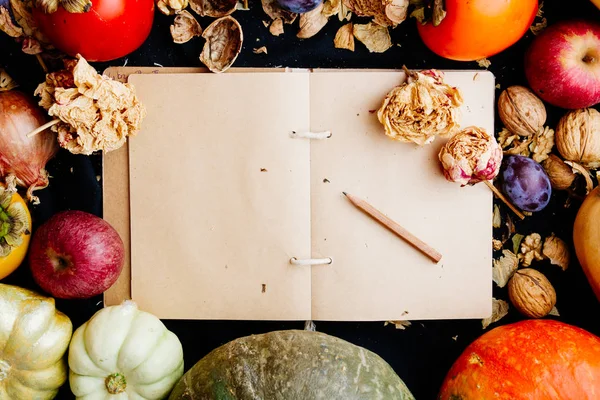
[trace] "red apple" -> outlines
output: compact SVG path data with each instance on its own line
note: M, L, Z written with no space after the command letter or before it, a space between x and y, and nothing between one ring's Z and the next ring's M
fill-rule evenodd
M568 109L573 109L590 107L600 102L600 24L581 20L569 20L557 23L549 27L535 38L525 57L525 73L530 86L537 95L545 101L553 105Z
M97 216L81 211L64 211L55 215L37 229L30 244L29 263L34 279L43 290L55 297L66 299L79 299L88 298L102 293L114 284L121 272L124 259L124 245L119 235L111 225Z

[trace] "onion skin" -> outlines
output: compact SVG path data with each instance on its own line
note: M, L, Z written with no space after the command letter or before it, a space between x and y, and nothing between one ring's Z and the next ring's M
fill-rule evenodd
M48 129L30 138L26 137L28 133L47 122L46 114L36 105L32 99L23 93L15 90L0 93L0 178L7 180L14 176L18 185L27 188L27 199L35 202L36 198L32 195L33 191L47 187L49 183L48 174L45 169L45 165L57 152L59 148L55 135Z

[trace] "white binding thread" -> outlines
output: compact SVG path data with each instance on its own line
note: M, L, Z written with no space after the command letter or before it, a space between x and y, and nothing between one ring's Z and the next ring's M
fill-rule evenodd
M306 266L319 265L323 265L332 264L333 260L329 256L328 258L314 259L298 259L295 257L290 258L290 263L294 265Z
M331 131L315 132L302 132L293 131L289 134L293 138L297 138L318 139L326 139L331 137L332 135Z

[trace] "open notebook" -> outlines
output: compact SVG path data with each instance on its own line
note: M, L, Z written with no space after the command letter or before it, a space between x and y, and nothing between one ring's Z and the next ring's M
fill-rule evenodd
M123 298L123 284L128 285L131 296L141 308L166 319L319 320L364 320L470 318L486 317L491 313L492 195L484 185L462 188L443 179L436 155L444 141L439 139L424 148L387 139L375 113L386 93L405 78L403 71L297 71L287 73L261 72L142 74L129 76L148 112L140 134L129 141L128 150L105 155L105 218L122 232L131 257L121 288L107 295L109 305ZM493 132L494 77L485 71L447 71L445 80L463 92L462 126L477 125ZM342 190L361 197L442 253L443 259L437 265L351 205ZM332 258L330 265L300 266L289 263L293 259ZM296 138L291 133L331 131L331 137L323 139Z

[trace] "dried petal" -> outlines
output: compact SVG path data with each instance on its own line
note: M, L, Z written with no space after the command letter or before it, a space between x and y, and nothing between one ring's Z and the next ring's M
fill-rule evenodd
M49 44L49 40L44 36L38 28L32 15L32 10L33 4L32 0L10 0L10 7L15 21L23 29L23 36L25 36L36 39L44 47L51 47Z
M392 46L391 39L388 29L385 27L372 22L367 23L369 24L353 24L353 33L356 39L364 44L370 52L382 53L389 49Z
M394 26L398 23L394 23L386 14L386 7L387 1L393 2L389 0L342 0L344 5L353 13L360 17L374 17L373 22L384 27ZM404 4L404 1L397 1L393 7L399 7ZM390 9L390 13L394 14L397 10Z
M318 7L306 13L300 14L299 28L300 28L297 34L297 38L306 39L311 37L318 33L326 24L329 18L322 14L323 6L322 2Z
M202 35L206 40L200 58L201 62L205 64L212 72L220 73L229 69L234 62L241 51L243 40L243 33L240 24L232 16L226 16L212 22L206 29Z
M272 20L281 19L284 23L289 24L293 23L297 17L298 14L290 12L281 8L276 0L262 0L262 6L264 11Z
M547 26L547 20L544 16L544 18L542 18L540 22L537 22L530 26L530 31L535 35L537 35L543 31Z
M493 298L492 301L492 315L489 317L482 320L482 328L485 329L491 324L497 322L508 314L509 305L506 301Z
M323 4L324 4L323 10L322 12L325 16L329 17L337 15L340 22L346 20L350 20L352 13L345 3L342 2L342 0L325 0Z
M396 329L403 330L404 330L412 325L410 321L404 320L400 320L396 321L386 321L384 324L384 326L390 325L394 325Z
M60 2L59 0L35 0L36 6L37 8L41 9L44 13L49 14L51 14L57 11L59 6Z
M202 29L200 25L193 15L186 10L178 12L178 13L174 20L174 23L170 26L170 30L174 43L181 44L185 43L197 36L202 36Z
M515 134L522 136L532 136L542 129L546 121L547 115L546 109L542 101L531 91L525 87L517 85L513 85L502 91L498 99L498 112L500 118L508 130Z
M463 101L459 90L444 83L442 72L433 70L418 72L407 72L407 80L402 84L392 89L385 98L377 114L379 120L384 126L386 135L395 140L415 143L421 145L431 143L438 136L450 136L458 130L460 117L459 108Z
M400 24L405 20L407 16L407 12L409 4L409 0L383 0L385 6L384 11L387 18L392 22L394 26Z
M513 252L506 249L502 251L503 256L498 259L493 259L493 266L492 270L493 274L493 280L500 288L504 287L517 269L519 264L517 256Z
M284 33L283 22L281 18L276 18L271 24L269 28L269 32L274 36L278 36Z
M557 316L555 317L560 317L559 311L557 309L555 305L550 312L549 311L548 315Z
M439 159L442 164L444 175L447 180L465 185L471 185L480 182L493 180L497 175L499 171L502 159L502 151L500 147L493 136L488 134L483 128L475 127L467 127L453 136L442 148L439 153Z
M235 11L237 3L237 0L190 0L190 5L191 9L201 16L207 16L217 18L223 17L229 15Z
M188 0L158 0L157 4L157 8L165 15L172 15L184 10L188 5Z
M334 44L335 48L346 49L354 52L355 45L353 31L353 23L348 23L339 28L334 39Z
M543 247L543 255L550 260L551 264L559 266L563 271L567 269L569 265L570 261L570 252L568 247L566 243L561 239L555 236L556 235L551 235L545 239Z
M518 234L514 234L514 235L512 238L513 249L513 253L517 254L519 251L521 243L525 237L524 235Z
M520 245L520 253L518 257L523 267L529 267L534 260L543 260L542 249L542 240L540 234L534 233L529 235L524 238Z
M499 207L497 206L499 205L494 205L493 212L493 228L500 228L502 224L502 221Z
M17 87L18 85L15 80L14 81L3 68L0 68L0 92L4 91L8 91L13 89Z
M253 50L254 54L268 54L266 46L263 46L259 48L254 48Z
M12 18L8 9L3 6L0 6L0 30L12 37L16 38L20 37L24 35L23 29L12 22Z
M83 13L88 12L91 8L92 4L90 0L61 0L61 4L66 11L70 13Z

